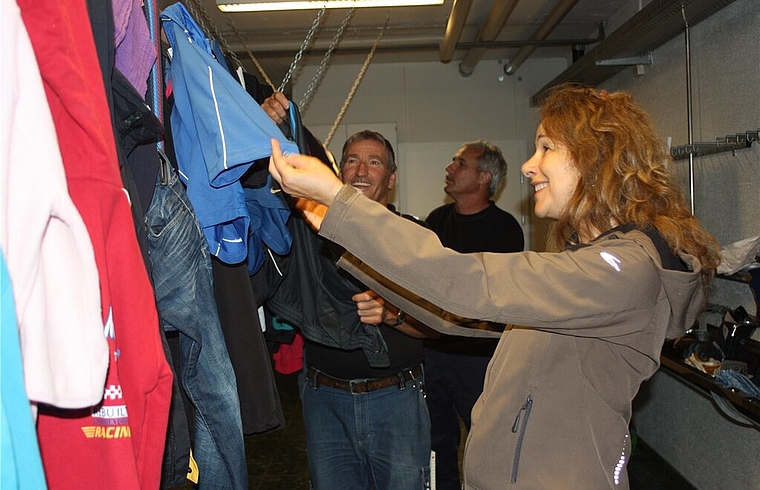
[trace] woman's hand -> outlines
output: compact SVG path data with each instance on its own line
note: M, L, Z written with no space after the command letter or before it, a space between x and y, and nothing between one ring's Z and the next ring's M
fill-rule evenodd
M305 198L327 206L331 204L335 196L343 186L341 182L331 169L319 160L311 156L296 154L283 155L278 140L272 139L272 155L270 159L269 171L273 177L280 185L283 190L293 197Z

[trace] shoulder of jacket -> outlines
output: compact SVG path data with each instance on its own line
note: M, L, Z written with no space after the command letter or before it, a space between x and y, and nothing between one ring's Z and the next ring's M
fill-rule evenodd
M601 242L612 240L617 240L626 239L636 241L641 241L643 240L651 242L652 240L647 233L637 228L616 228L601 235L597 240Z
M596 243L602 246L607 245L615 241L625 242L640 248L655 263L657 267L667 269L679 271L687 271L690 267L684 259L673 253L669 248L666 242L654 228L645 229L635 228L631 226L625 228L612 230L598 240Z
M595 240L588 245L593 246L600 246L609 245L615 242L621 242L634 243L646 249L649 255L656 254L656 248L651 236L644 231L637 228L619 227L618 228L610 230L601 235Z

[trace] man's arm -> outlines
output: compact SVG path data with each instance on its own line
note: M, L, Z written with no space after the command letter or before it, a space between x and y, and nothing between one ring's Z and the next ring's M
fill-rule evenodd
M440 336L440 333L430 328L413 318L406 315L393 305L387 302L373 291L369 290L355 295L351 298L357 304L357 312L362 322L374 325L384 324L396 329L405 334L411 337L418 338L436 338Z

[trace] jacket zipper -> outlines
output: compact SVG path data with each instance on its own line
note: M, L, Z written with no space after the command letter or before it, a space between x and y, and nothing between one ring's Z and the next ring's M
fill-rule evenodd
M533 402L532 395L529 394L516 417L512 427L512 433L517 433L519 431L515 452L511 477L511 483L517 483L518 470L521 453L521 448L525 433ZM522 423L520 424L521 416L522 418ZM524 418L522 416L524 411Z

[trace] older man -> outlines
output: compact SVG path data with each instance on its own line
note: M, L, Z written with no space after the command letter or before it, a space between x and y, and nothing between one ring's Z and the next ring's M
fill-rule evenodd
M335 294L351 294L361 321L378 329L386 345L389 363L381 367L370 361L364 349L345 350L308 340L305 345L306 383L302 391L303 414L306 432L309 471L313 490L357 489L408 490L430 488L430 421L424 397L422 368L423 354L422 338L428 330L347 275L334 267L323 271L333 280L337 275L341 288L333 290ZM387 199L397 180L397 166L392 144L379 133L366 130L352 135L344 144L340 163L341 179L372 199L395 211ZM261 105L278 125L287 117L288 102L282 94L276 93ZM337 258L343 250L326 241L323 246L324 253Z
M524 250L524 236L518 221L509 213L497 207L491 198L505 181L507 165L499 148L485 141L480 140L462 145L446 168L445 191L455 202L434 209L425 221L438 236L444 246L463 253L476 252L515 252ZM428 402L432 424L432 448L436 455L436 490L457 490L461 488L458 466L458 454L460 442L460 417L468 430L470 426L470 413L475 402L482 392L486 368L496 346L496 340L479 340L465 337L444 336L425 341L425 362L427 381Z

